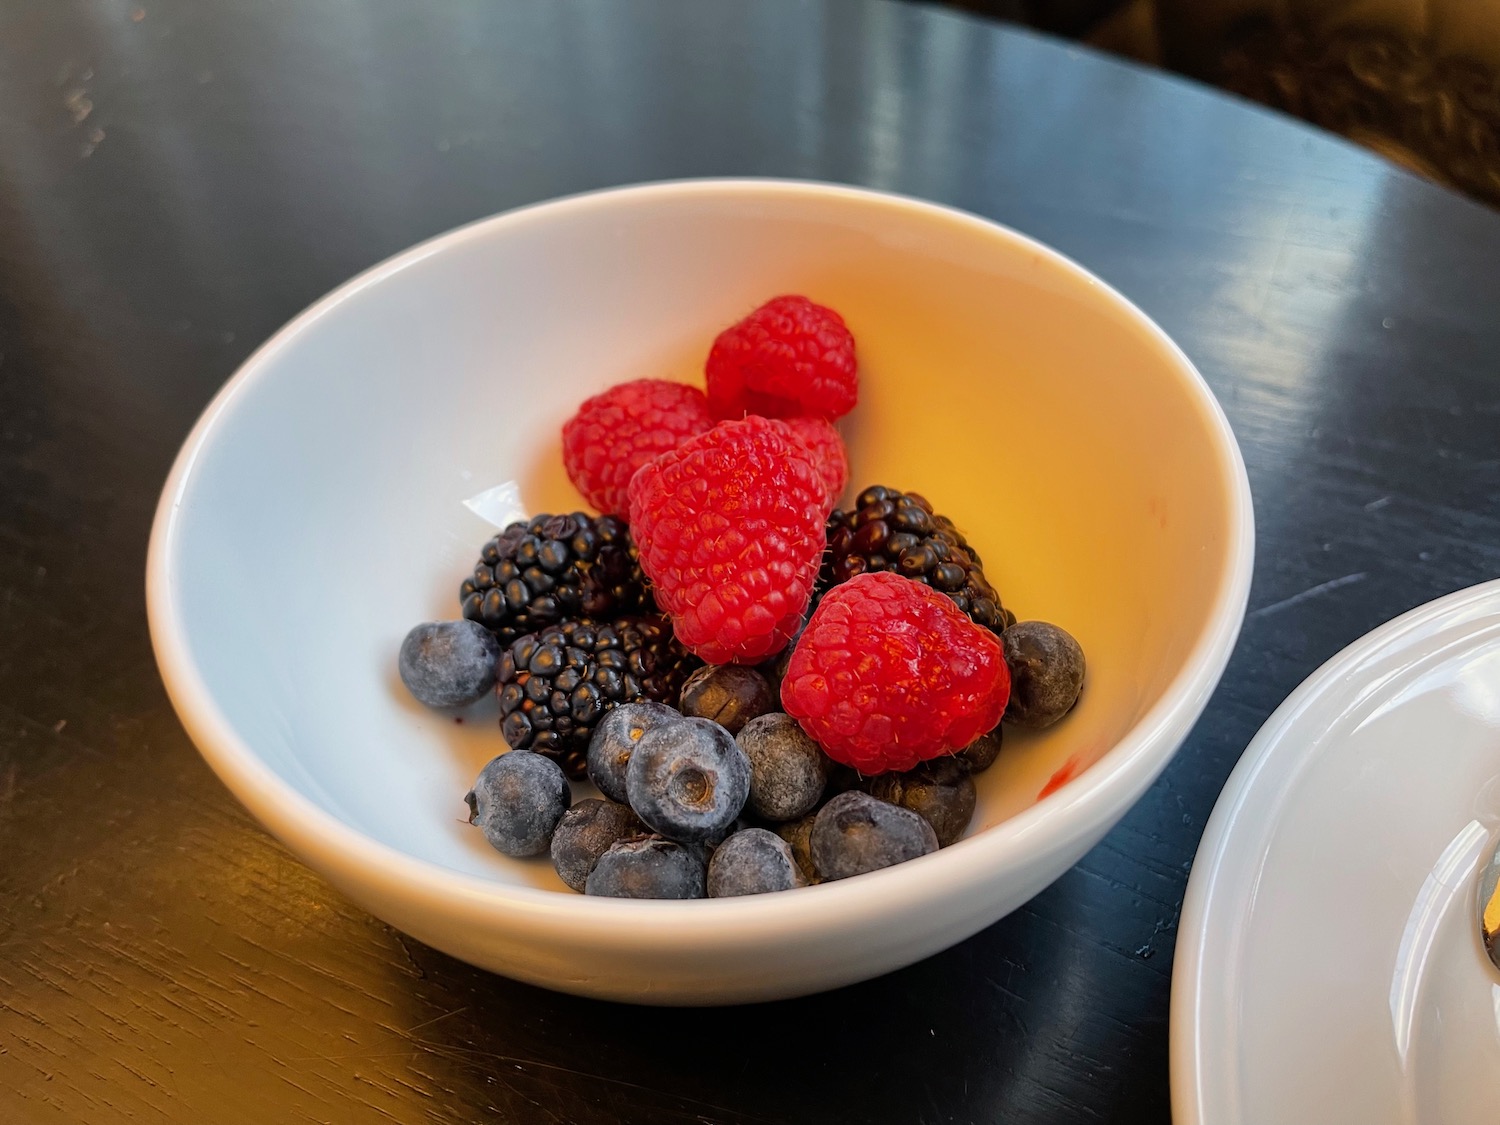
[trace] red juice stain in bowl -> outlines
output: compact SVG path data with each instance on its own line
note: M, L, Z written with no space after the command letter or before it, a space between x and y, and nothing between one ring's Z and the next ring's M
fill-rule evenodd
M1037 798L1038 801L1044 799L1061 788L1076 777L1081 770L1081 756L1075 753L1057 770L1053 774L1049 780L1040 791Z

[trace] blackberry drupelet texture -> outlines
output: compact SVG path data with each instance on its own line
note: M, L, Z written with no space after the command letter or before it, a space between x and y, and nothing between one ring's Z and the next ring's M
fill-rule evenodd
M827 522L828 548L819 578L819 593L863 573L889 571L917 581L949 596L975 622L999 633L1015 620L983 573L980 557L948 517L936 513L924 496L874 485L860 493L853 509L834 511Z
M602 619L655 611L626 523L611 516L591 517L581 512L564 515L538 515L527 521L515 521L485 544L473 575L463 583L459 592L463 616L489 628L504 645L549 625L576 618Z
M669 623L659 616L647 616L597 623L586 619L567 621L519 638L502 654L496 666L502 732L512 749L531 749L557 761L570 778L581 779L586 773L588 746L595 726L610 709L622 703L675 699L685 679L700 663L676 643Z

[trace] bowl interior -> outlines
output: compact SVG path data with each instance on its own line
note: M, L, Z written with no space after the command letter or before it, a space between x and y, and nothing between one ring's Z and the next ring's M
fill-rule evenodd
M851 493L874 482L924 493L971 537L1005 603L1020 615L1062 623L1080 639L1090 661L1086 691L1073 716L1042 735L1010 735L998 764L982 777L973 834L1035 804L1051 781L1088 768L1138 721L1184 668L1231 570L1233 468L1187 365L1160 333L1089 276L1021 237L952 212L862 193L768 185L682 185L674 189L593 196L514 214L455 233L350 286L271 342L218 402L179 499L169 557L171 604L206 692L236 733L290 787L366 835L433 864L507 883L562 888L545 862L501 858L465 823L462 797L481 765L502 748L492 701L457 716L432 713L408 699L394 671L398 643L413 623L457 615L457 590L493 529L464 507L464 498L514 480L529 512L581 508L560 466L559 427L584 397L622 380L650 376L697 382L713 334L771 295L798 291L843 312L859 343L863 401L843 425L852 463Z

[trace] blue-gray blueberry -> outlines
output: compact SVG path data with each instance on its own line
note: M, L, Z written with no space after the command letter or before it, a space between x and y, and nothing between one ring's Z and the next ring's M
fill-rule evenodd
M824 753L792 717L782 712L773 712L751 719L735 738L749 760L751 772L748 806L753 813L765 820L776 822L795 820L813 809L823 794L831 763Z
M707 875L707 893L710 898L734 897L787 890L806 885L806 880L799 868L786 841L774 833L762 828L747 828L731 836L713 852Z
M706 885L705 865L701 849L652 836L618 841L601 856L586 879L585 894L599 896L644 899L692 899L705 897Z
M472 620L427 622L414 627L405 637L399 651L398 670L403 683L417 700L430 707L445 708L462 706L475 701L494 687L496 680L496 662L500 652L499 642L488 630Z
M735 821L746 804L750 782L750 763L732 735L724 727L704 718L684 718L679 722L663 724L646 732L637 743L626 770L628 803L652 830L678 842L707 843Z
M818 812L809 838L810 852L817 871L824 880L843 879L900 863L937 850L938 842L930 823L914 812L879 800L862 791L849 791L835 797Z
M657 726L682 720L682 714L663 703L646 701L617 706L606 714L595 729L587 750L587 774L605 796L614 801L624 803L628 802L625 771L636 745L646 732Z
M562 770L555 762L531 751L511 751L494 759L484 767L466 799L470 812L470 823L479 826L492 846L506 855L517 857L534 856L547 851L554 831L570 803L570 790Z
M647 831L629 807L612 801L589 798L576 803L564 813L553 834L550 849L554 866L560 878L572 889L583 893L588 876L601 856L617 841L635 835L643 835Z

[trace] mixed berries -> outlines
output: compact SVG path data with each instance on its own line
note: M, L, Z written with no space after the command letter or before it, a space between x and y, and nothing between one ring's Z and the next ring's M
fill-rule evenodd
M967 831L978 801L974 779L1001 753L1001 721L1032 728L1051 726L1073 708L1084 684L1084 653L1069 633L1042 621L1016 621L983 572L981 558L950 519L917 492L867 487L848 510L835 508L849 480L849 458L834 422L855 407L859 389L854 337L838 313L798 295L772 299L716 337L705 364L706 390L654 378L621 384L585 401L562 429L563 462L570 479L598 514L546 514L513 523L486 543L458 598L462 620L417 625L401 645L398 672L413 696L430 707L459 708L495 691L508 750L486 765L467 797L471 820L497 850L516 858L549 854L562 882L595 896L680 899L769 893L863 874L949 846ZM573 782L586 777L603 796L573 800Z

